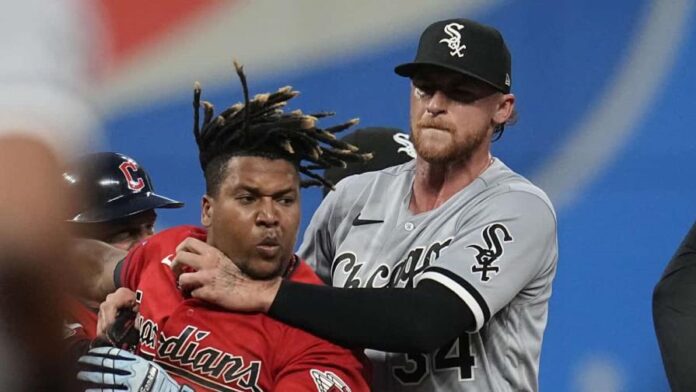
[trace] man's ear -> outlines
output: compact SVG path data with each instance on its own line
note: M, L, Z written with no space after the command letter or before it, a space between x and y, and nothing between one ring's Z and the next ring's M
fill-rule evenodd
M493 117L493 122L497 124L502 124L508 121L508 120L512 115L514 109L515 97L513 94L503 94L499 102L495 113Z
M214 211L213 204L213 198L206 194L202 197L201 204L201 223L204 227L209 228L212 223L212 219Z

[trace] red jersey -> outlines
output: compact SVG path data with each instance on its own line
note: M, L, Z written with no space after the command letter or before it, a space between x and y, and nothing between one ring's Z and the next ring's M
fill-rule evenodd
M119 284L134 291L140 305L137 323L140 328L139 354L158 363L179 382L186 384L199 391L209 390L224 391L313 391L326 392L369 391L366 366L362 355L275 320L261 313L234 313L202 301L184 297L178 288L170 264L177 245L189 236L206 241L206 231L192 226L180 226L159 233L131 250L121 267ZM299 282L320 284L320 280L304 262L300 262L287 278Z
M64 334L66 339L77 337L91 340L95 338L96 334L98 315L98 309L92 309L76 298L68 297L66 300L66 307L67 313L65 321L65 329Z

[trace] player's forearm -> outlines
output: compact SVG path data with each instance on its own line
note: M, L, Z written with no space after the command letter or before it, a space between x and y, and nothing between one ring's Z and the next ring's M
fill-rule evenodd
M116 290L117 288L115 284L114 273L116 266L126 257L127 252L121 250L116 248L112 248L108 250L107 249L104 258L103 268L99 276L97 290L95 294L98 295L98 299L103 301L106 296Z
M82 276L80 280L84 284L80 294L87 299L95 301L102 302L108 294L115 291L114 275L114 271L119 262L125 258L127 252L100 241L88 239L80 239L75 242L74 253L74 257L79 264Z
M284 281L269 312L272 317L348 347L361 347L393 352L429 352L453 340L465 331L473 328L474 320L470 310L454 293L435 282L424 282L416 289L347 289L310 285Z

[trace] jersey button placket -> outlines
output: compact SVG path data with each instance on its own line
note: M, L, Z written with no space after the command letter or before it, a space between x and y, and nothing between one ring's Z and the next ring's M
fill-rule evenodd
M404 225L404 229L409 232L413 230L415 227L415 225L411 222L406 222Z

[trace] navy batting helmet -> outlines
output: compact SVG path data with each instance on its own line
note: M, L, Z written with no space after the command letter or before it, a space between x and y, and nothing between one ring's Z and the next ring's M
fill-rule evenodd
M178 208L184 206L181 202L156 194L148 174L136 161L125 155L112 152L102 152L85 155L72 164L68 170L63 173L63 177L73 191L82 195L83 201L78 210L69 216L68 221L79 223L101 223L123 218L156 208Z

